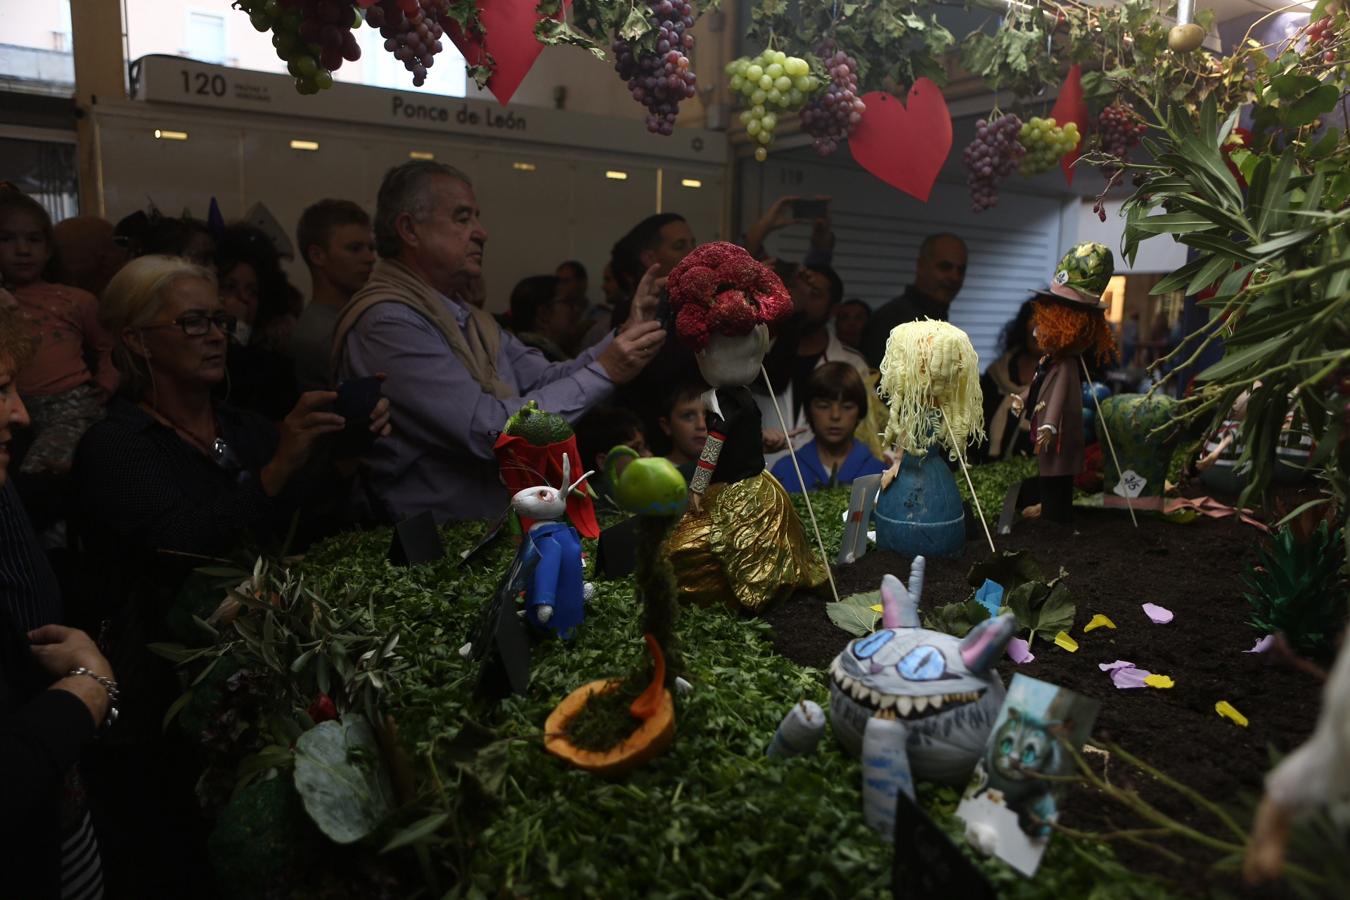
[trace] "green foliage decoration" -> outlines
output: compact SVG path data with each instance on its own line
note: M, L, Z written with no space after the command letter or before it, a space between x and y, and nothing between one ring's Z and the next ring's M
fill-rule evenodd
M1345 622L1347 610L1347 589L1340 572L1344 557L1342 536L1324 519L1307 534L1289 525L1280 529L1258 553L1256 564L1248 567L1242 578L1248 590L1244 595L1251 609L1250 625L1262 634L1282 632L1292 647L1300 653L1323 656L1331 649Z

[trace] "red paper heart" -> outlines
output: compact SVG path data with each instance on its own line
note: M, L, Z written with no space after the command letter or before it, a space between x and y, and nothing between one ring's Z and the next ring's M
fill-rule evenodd
M486 86L503 106L507 105L544 48L534 35L536 23L543 18L536 14L537 0L478 0L479 19L486 33L485 40L481 34L465 35L456 23L450 23L446 33L470 66L483 65L489 53L496 64ZM572 0L564 0L558 18L565 15Z
M906 106L888 92L871 92L862 97L867 109L847 142L853 157L867 171L888 184L926 203L952 146L952 124L948 108L939 87L928 78L920 78L912 85Z
M1079 145L1063 156L1060 163L1068 184L1072 184L1074 173L1073 163L1081 156L1081 151L1088 129L1088 108L1083 95L1081 80L1081 64L1075 63L1070 67L1050 115L1054 118L1057 125L1061 127L1071 121L1077 124L1080 137Z

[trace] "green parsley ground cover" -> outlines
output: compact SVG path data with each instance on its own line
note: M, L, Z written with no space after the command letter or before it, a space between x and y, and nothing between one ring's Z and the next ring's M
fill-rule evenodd
M536 646L530 692L487 709L471 699L473 669L457 652L513 550L506 541L473 566L462 570L454 562L478 537L477 525L447 528L448 558L437 565L401 570L384 563L388 532L341 536L313 549L302 565L321 595L349 592L372 602L375 633L400 632L399 652L409 665L388 685L385 706L394 713L419 769L424 797L418 816L449 813L444 823L420 843L438 888L468 895L651 897L884 896L889 892L891 852L862 821L859 762L843 753L829 733L816 756L792 760L768 760L763 752L785 710L805 697L829 707L824 672L795 665L771 650L766 624L719 611L685 610L676 629L692 691L677 702L677 739L669 752L622 782L608 782L570 768L542 751L541 729L548 712L564 695L588 680L624 673L643 654L637 604L629 582L600 582L582 631L571 644L551 640ZM1159 895L1150 884L1133 880L1100 850L1057 841L1038 880L1029 883L994 861L983 865L1004 897ZM837 546L847 489L815 494L815 510L828 546ZM923 797L935 816L958 836L954 792L927 789ZM1004 478L986 476L981 487L1000 499L1009 478L1022 477L1021 469ZM470 744L479 750L468 769L456 766L458 750Z

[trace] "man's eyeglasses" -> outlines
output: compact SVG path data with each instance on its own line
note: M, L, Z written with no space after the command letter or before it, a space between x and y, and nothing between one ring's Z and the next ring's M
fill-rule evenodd
M170 322L149 324L146 328L177 326L188 336L203 336L208 334L212 324L228 337L233 335L237 322L237 317L224 313L218 313L210 315L203 313L187 313Z

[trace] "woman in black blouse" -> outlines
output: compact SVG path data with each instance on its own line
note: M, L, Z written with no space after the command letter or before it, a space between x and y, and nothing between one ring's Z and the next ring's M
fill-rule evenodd
M40 898L100 896L101 878L98 855L82 802L68 802L75 758L108 715L113 669L85 633L56 624L62 614L58 586L7 472L10 442L17 430L28 426L28 417L13 378L33 349L13 310L0 308L0 810L0 843L4 857L15 862L4 870L5 896ZM63 846L78 851L63 855Z
M87 431L74 459L84 571L98 581L97 602L86 603L83 622L104 623L105 644L128 689L120 741L105 741L90 777L104 791L108 881L131 895L190 894L187 884L204 873L195 860L201 849L191 789L195 776L190 742L177 747L161 728L162 716L181 689L171 665L145 651L146 643L168 639L164 617L190 571L210 558L227 557L250 539L265 547L276 547L305 501L330 485L316 484L304 470L322 437L343 430L344 418L323 409L337 398L334 392L307 392L279 425L214 400L214 391L225 378L227 346L235 321L223 308L211 272L179 258L147 255L127 264L108 285L100 307L100 320L117 341L112 357L122 376L122 393L109 404L107 417ZM375 434L388 432L388 401L381 399L370 419Z

